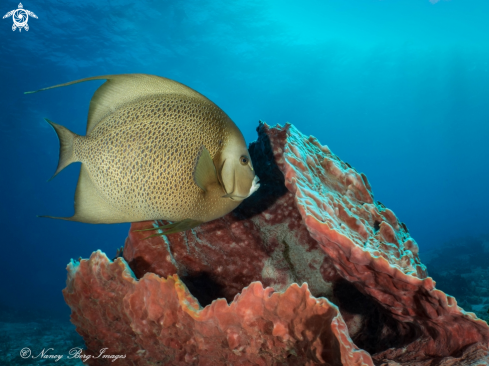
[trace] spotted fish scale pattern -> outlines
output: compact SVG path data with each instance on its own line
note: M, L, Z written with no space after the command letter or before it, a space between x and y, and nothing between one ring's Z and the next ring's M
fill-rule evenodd
M107 116L86 136L76 136L74 143L74 151L75 159L85 164L93 183L106 201L122 212L129 213L134 216L135 221L163 219L178 221L189 218L199 220L212 205L223 206L226 200L213 199L204 201L204 192L193 182L193 172L201 147L205 146L213 158L229 138L228 124L232 123L227 115L214 104L179 95L174 96L152 96L137 100L120 108Z

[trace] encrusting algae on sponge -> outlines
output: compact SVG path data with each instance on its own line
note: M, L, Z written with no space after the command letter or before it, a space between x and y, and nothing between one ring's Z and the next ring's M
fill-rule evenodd
M90 103L86 136L80 136L57 124L46 119L55 130L60 141L60 154L58 166L54 176L71 163L82 162L81 169L75 196L75 214L71 217L48 217L90 223L115 223L154 220L168 220L174 223L159 228L167 229L163 234L187 230L206 222L216 219L230 212L259 188L258 178L255 174L243 135L231 119L214 103L193 89L172 80L152 75L140 74L124 74L91 77L38 90L39 91L70 85L91 80L107 80L94 94Z

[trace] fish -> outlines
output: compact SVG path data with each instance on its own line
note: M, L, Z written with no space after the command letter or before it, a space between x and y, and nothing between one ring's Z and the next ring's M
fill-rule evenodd
M185 231L221 217L232 211L245 199L254 193L260 187L245 140L240 130L224 111L206 97L191 88L173 80L149 74L121 74L90 77L25 93L29 94L93 80L106 80L95 92L90 102L86 135L79 135L58 124L46 119L56 132L60 144L58 166L51 180L66 167L75 162L82 162L75 194L74 215L70 217L40 216L50 218L96 224L103 224L157 220L167 220L170 224L157 227L159 233L153 236Z

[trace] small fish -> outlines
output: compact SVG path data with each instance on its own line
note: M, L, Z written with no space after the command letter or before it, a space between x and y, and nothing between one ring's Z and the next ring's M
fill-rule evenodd
M201 224L221 217L230 212L259 188L258 180L242 133L229 117L216 105L204 96L183 84L161 77L143 74L124 74L91 77L26 93L31 93L92 80L107 80L94 94L90 103L86 136L77 135L64 127L46 119L56 132L60 143L59 164L53 177L72 162L81 162L81 170L75 195L75 214L71 217L47 217L89 223L115 223L154 220L167 220L173 223L159 228L167 230L161 235L188 230Z

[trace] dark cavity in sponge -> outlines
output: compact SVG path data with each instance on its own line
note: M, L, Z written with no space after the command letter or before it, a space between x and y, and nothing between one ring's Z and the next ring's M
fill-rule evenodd
M181 277L181 281L186 285L190 293L198 300L200 305L204 307L210 304L215 300L221 298L225 298L223 287L215 281L212 278L209 274L204 272L200 272L195 274Z
M263 212L273 205L276 201L288 191L285 185L285 180L283 174L278 167L275 161L270 140L264 129L264 123L260 121L257 129L258 135L258 139L250 144L248 149L251 157L256 174L260 180L260 188L251 196L243 201L233 212L239 219L248 219Z
M398 321L374 299L358 290L355 285L349 282L344 279L340 279L333 284L333 293L336 305L343 311L353 314L358 314L362 316L363 321L362 326L362 330L352 337L353 342L359 347L372 354L378 353L386 350L390 348L399 348L407 345L419 337L422 333L417 324Z

